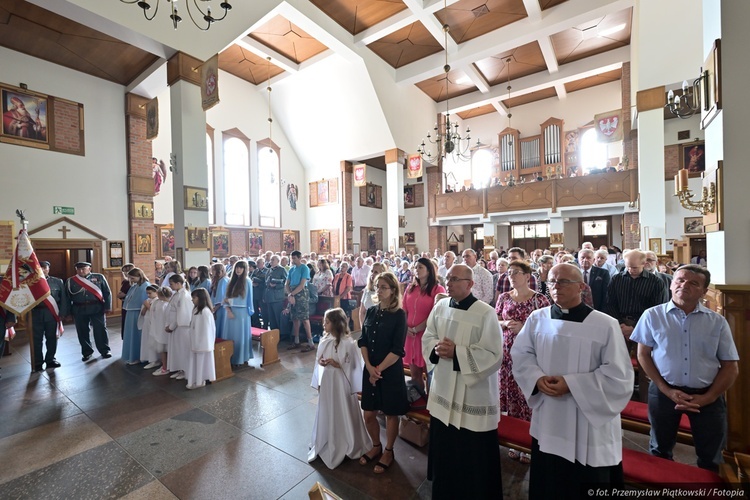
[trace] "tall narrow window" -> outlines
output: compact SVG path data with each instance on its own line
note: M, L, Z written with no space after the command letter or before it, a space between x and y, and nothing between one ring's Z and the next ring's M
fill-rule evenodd
M598 169L605 168L607 164L607 145L603 143L598 142L595 128L591 128L583 134L581 138L581 163L583 174L593 169Z
M280 163L279 148L270 141L266 140L258 142L258 169L259 181L258 185L259 191L259 208L260 226L265 227L281 227L281 202L280 179Z
M492 173L493 155L490 148L484 148L478 149L472 154L471 164L472 166L472 182L475 188L479 189L489 186Z
M225 190L224 195L225 221L226 225L235 225L250 226L249 166L249 153L247 144L241 139L229 136L224 140L224 168Z
M211 134L207 133L206 138L207 164L208 192L209 211L208 216L208 220L209 224L215 224L215 200L214 177L213 141Z

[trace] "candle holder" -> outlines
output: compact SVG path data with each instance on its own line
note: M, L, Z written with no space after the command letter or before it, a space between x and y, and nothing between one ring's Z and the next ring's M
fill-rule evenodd
M696 201L691 200L695 197L695 194L686 186L676 192L675 196L677 196L683 208L699 212L703 215L706 215L715 211L716 201L716 184L712 181L707 188L705 185L702 189L702 196L700 200Z

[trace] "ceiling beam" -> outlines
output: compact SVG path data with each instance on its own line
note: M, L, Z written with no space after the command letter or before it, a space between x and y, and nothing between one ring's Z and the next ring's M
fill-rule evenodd
M245 49L264 59L271 56L271 63L289 73L297 73L300 69L300 65L283 55L249 36L246 36L237 40L236 44Z
M489 92L490 88L490 84L474 64L470 64L459 69L463 71L480 92L485 93Z
M535 22L541 20L542 15L542 11L538 0L523 0L524 7L527 13L529 19Z
M545 63L550 74L556 73L559 69L559 64L556 57L551 39L551 37L547 36L541 36L537 41L540 47Z
M414 15L416 19L421 22L424 26L441 46L450 53L457 52L458 46L449 33L447 39L447 47L446 44L446 39L442 24L433 13L426 11L423 7L421 0L401 0Z
M508 108L500 101L498 100L493 100L491 103L498 113L502 116L507 116L508 112Z
M622 63L630 60L630 46L617 49L599 54L561 66L558 72L552 75L542 72L526 76L512 82L513 89L511 90L510 97L516 97L547 88L614 70L622 67ZM509 98L507 88L497 84L484 94L478 91L450 99L451 113L455 113L490 103L495 100Z
M553 9L538 22L533 22L528 17L461 44L456 52L450 59L451 64L458 67L501 53L554 34L580 24L633 6L634 0L582 0L575 2L566 2ZM415 84L438 75L442 70L444 54L435 54L396 69L396 81L400 84Z
M565 84L559 82L554 85L557 95L558 99L565 99L567 96L567 91L565 87Z
M354 40L355 45L360 46L366 46L387 36L417 21L417 17L408 9L406 9L355 35Z

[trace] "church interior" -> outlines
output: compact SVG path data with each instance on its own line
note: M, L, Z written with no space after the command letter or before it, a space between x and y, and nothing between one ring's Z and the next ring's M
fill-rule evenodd
M662 263L704 258L712 277L705 304L728 320L740 357L740 375L727 394L729 434L724 459L737 472L736 457L750 453L750 370L743 362L750 349L750 210L740 208L750 182L744 154L746 97L749 3L726 0L297 0L230 1L190 0L0 0L0 90L3 116L0 149L4 174L0 207L0 272L9 266L20 225L15 212L23 209L36 256L51 263L51 276L73 277L76 262L87 261L118 290L127 261L152 274L155 262L170 256L189 268L234 255L254 257L267 250L327 254L476 249L481 255L509 248L580 248L581 243L654 251ZM201 391L191 391L119 361L121 301L115 299L109 323L114 357L82 365L74 325L67 325L58 350L59 369L30 374L28 336L21 331L0 361L0 457L0 496L8 498L305 498L317 481L344 498L429 498L426 448L397 440L395 469L381 478L365 472L352 460L333 471L305 459L318 395L309 384L314 356L283 352L281 362L261 367L259 345L250 366ZM525 498L528 493L528 467L501 454L504 498ZM625 429L623 447L648 453L648 434ZM696 466L692 445L681 443L675 451L675 462ZM15 126L19 102L31 118L28 129Z

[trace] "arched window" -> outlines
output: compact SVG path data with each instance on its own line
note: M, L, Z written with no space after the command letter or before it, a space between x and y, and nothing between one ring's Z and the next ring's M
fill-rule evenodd
M224 181L225 188L224 196L225 224L230 225L250 226L249 165L249 152L246 142L236 137L225 136L224 145Z
M211 133L206 133L207 168L208 188L207 190L209 206L208 220L209 224L215 224L215 200L214 177L213 141Z
M259 210L260 226L265 227L281 227L280 161L279 148L272 142L268 140L259 141L257 150L258 156L258 172L259 180L258 184L259 192Z
M581 163L582 173L586 173L593 169L601 169L607 167L607 145L603 143L598 142L595 128L591 128L582 135L580 144L581 156Z
M489 185L492 173L493 155L490 148L482 148L474 151L472 155L472 182L475 188L479 189L490 186Z

